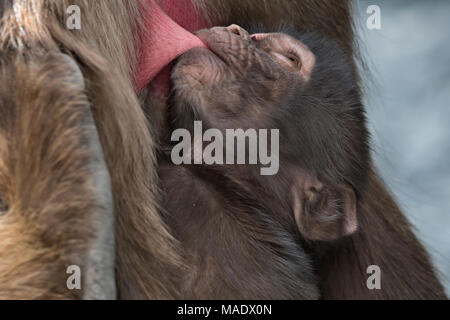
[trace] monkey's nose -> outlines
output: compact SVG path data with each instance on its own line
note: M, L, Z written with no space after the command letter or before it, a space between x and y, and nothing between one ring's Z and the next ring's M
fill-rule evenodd
M250 38L250 36L248 32L243 28L238 25L234 24L231 25L225 28L232 33L237 35L245 39L245 40L249 40Z

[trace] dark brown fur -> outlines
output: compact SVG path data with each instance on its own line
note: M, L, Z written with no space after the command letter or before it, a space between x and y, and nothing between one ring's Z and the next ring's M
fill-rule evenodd
M115 214L116 260L116 281L119 298L171 298L179 296L174 290L172 275L182 266L176 243L157 213L154 144L132 85L132 78L136 65L139 41L136 37L140 16L138 1L88 0L69 1L35 0L41 21L37 22L29 1L21 8L22 22L25 34L21 33L16 19L7 18L0 28L3 65L1 101L25 110L28 118L34 117L32 110L37 100L29 94L36 89L43 94L43 99L54 92L61 97L60 103L54 103L52 107L70 108L63 100L74 93L59 81L43 83L36 80L40 68L46 69L55 62L46 60L43 54L47 52L66 53L73 57L83 72L86 96L90 103L111 179ZM41 237L52 223L44 218L39 219L36 208L29 216L23 209L30 200L38 197L47 201L45 211L58 209L48 195L55 190L48 182L54 180L53 171L50 176L42 174L52 168L52 157L67 156L63 162L69 164L83 157L82 131L80 122L64 122L59 113L49 112L53 120L44 119L22 126L23 130L17 133L19 126L9 129L9 134L25 137L36 147L47 145L40 131L44 121L55 129L67 130L74 127L79 134L70 139L63 135L52 136L57 145L65 145L64 152L51 153L41 168L29 165L41 163L42 154L21 151L25 146L8 144L9 136L1 132L0 143L2 167L2 177L11 177L0 182L3 187L0 192L10 210L0 215L0 235L3 240L0 249L0 295L6 298L80 298L83 294L60 290L61 283L65 284L65 277L61 277L70 252L78 252L69 260L78 262L84 251L68 243L72 237L83 239L90 238L85 216L74 191L78 185L81 194L95 202L88 190L87 173L81 168L73 173L75 180L64 194L65 203L70 204L81 228L61 228L78 232L55 238L56 247L34 241L36 235ZM445 298L442 287L436 277L427 254L412 233L410 227L374 171L369 171L369 188L363 198L359 233L343 242L326 249L317 264L319 272L323 298ZM242 1L223 0L199 1L195 2L213 25L263 23L270 28L282 22L290 22L298 28L323 33L338 42L349 56L357 54L354 43L349 1L327 2L320 0L289 0L267 1L248 0ZM384 290L379 291L365 291L365 268L368 263L382 266ZM65 9L72 4L79 4L83 13L83 28L79 31L69 31L64 28ZM9 159L14 159L14 166L34 172L25 185L19 169L18 175L13 174L13 164L3 164ZM5 222L17 210L17 216L27 216L32 223L16 222L12 226ZM63 79L73 77L54 67L52 79ZM31 87L9 86L10 90L5 90L5 84L29 80ZM3 15L11 15L11 1L3 1ZM30 199L16 197L29 189ZM17 56L17 50L27 54L25 60ZM27 104L17 105L20 97ZM398 248L397 254L391 247Z
M428 254L415 236L410 225L379 177L371 162L369 162L367 189L361 197L362 206L358 209L359 232L353 236L331 245L318 246L311 254L318 256L317 263L321 295L325 299L447 299L444 289L437 277ZM240 2L239 6L232 1L224 1L208 1L200 4L214 24L227 25L235 23L244 27L262 22L267 29L276 29L280 23L292 23L298 30L319 32L335 40L354 61L360 56L354 35L351 15L352 1L343 1L336 3L312 0L306 1L266 1L263 6L247 1ZM367 290L366 283L367 276L366 269L371 264L380 265L382 272L382 290Z
M322 299L447 299L444 289L437 277L428 254L413 232L412 227L394 201L375 171L370 169L367 190L362 199L358 212L359 231L354 235L332 245L322 244L316 247L318 273L320 278ZM381 268L381 290L368 290L366 286L367 274L367 266L376 264Z
M315 290L297 272L309 272L308 258L289 241L301 243L293 229L294 215L289 195L292 189L300 200L299 206L312 212L301 212L300 233L308 242L321 278L319 284L323 298L445 298L432 270L419 263L415 268L416 276L407 266L414 265L415 259L428 260L396 206L380 202L388 196L373 183L368 154L368 136L362 104L350 63L338 48L321 36L289 32L313 52L316 61L310 80L302 79L298 69L288 69L273 61L266 53L275 50L270 43L286 43L280 54L293 45L285 35L277 38L282 40L251 41L242 28L236 35L234 26L202 31L198 33L215 54L195 49L182 56L175 65L172 77L173 91L169 101L169 133L178 128L188 129L193 136L193 120L202 121L203 129L216 128L225 133L225 129L276 128L280 129L280 170L276 176L259 176L259 166L191 165L174 166L169 159L163 157L161 175L168 223L185 248L189 270L180 281L183 297L196 298L274 298L302 298L314 296ZM341 240L333 241L342 237L342 223L346 215L353 214L354 201L341 194L353 195L352 189L357 193L356 216L349 218L360 221L360 232ZM367 269L371 265L379 265L382 271L382 290L369 290L366 285ZM300 258L295 269L280 261L294 261ZM376 214L389 207L387 220ZM377 199L366 198L368 192L376 191ZM408 242L415 248L415 256L410 256ZM286 286L286 277L298 286ZM316 195L308 195L311 183ZM396 238L401 233L407 240ZM333 205L336 201L341 203L340 208ZM271 250L274 243L279 250ZM422 275L427 281L421 283Z

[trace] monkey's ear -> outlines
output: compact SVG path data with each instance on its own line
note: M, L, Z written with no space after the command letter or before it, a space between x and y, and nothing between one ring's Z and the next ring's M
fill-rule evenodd
M356 204L356 196L353 188L347 185L342 185L335 187L330 187L318 180L317 178L308 175L304 176L291 187L291 196L292 206L296 222L300 232L305 238L310 240L329 241L335 240L345 236L353 234L357 229Z

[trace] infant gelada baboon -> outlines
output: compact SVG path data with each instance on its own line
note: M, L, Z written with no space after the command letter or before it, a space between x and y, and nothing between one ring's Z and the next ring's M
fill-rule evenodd
M304 34L283 30L278 33L260 33L251 35L239 26L233 25L228 27L217 27L196 33L210 48L195 48L182 55L175 64L172 74L172 90L169 99L168 124L170 133L181 127L193 133L195 121L201 121L203 130L216 129L223 133L230 129L279 129L279 141L269 141L269 145L279 142L279 170L273 175L261 175L261 164L253 165L209 164L175 165L168 154L161 155L159 171L164 199L163 206L166 221L183 248L186 261L186 272L180 275L182 298L313 299L320 297L311 260L306 252L310 241L332 241L354 233L357 228L356 212L359 192L364 188L368 163L368 136L359 92L351 64L339 48L327 39L314 34ZM171 138L167 136L165 141L169 147ZM247 145L247 151L255 151ZM228 152L224 143L223 151Z

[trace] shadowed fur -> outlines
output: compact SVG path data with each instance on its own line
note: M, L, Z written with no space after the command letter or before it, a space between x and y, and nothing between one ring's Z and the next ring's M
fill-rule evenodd
M135 64L138 39L134 37L139 21L139 2L105 1L35 1L37 15L34 14L31 1L26 1L21 8L21 14L28 19L20 19L23 25L19 26L10 9L4 13L6 17L1 29L1 45L14 56L17 48L26 52L31 62L37 53L52 51L62 51L72 56L78 63L83 73L86 89L111 177L116 221L116 278L119 297L128 298L170 298L174 296L171 287L173 265L177 266L179 261L173 241L156 212L153 143L149 133L145 117L139 105L131 80ZM104 17L100 23L97 19L84 19L83 30L71 32L64 28L65 10L71 4L78 4L85 13L93 17ZM41 290L51 293L53 289L42 285ZM24 289L21 293L23 298L28 297L28 292ZM45 270L43 263L40 273ZM40 159L30 159L31 163ZM60 87L54 85L56 92ZM20 32L20 26L25 32Z
M179 296L173 283L182 269L182 261L176 243L159 216L157 205L154 141L151 134L157 125L153 121L150 130L133 88L133 80L140 50L137 30L141 25L140 7L144 1L101 0L51 0L19 1L18 16L13 15L12 0L0 3L3 21L0 27L0 45L2 64L0 107L13 114L1 117L0 147L1 155L0 200L0 233L2 240L0 247L0 295L9 298L81 298L81 293L60 290L66 278L60 269L70 260L83 264L83 247L77 241L94 237L86 216L99 205L93 197L98 190L88 192L91 182L85 169L92 156L92 149L86 156L84 129L68 98L85 96L91 107L111 181L115 215L116 261L116 281L119 298L173 298ZM312 251L319 275L321 294L323 298L445 298L442 287L436 277L427 254L411 231L404 217L374 171L368 169L368 184L359 213L360 229L359 233L325 248L318 248ZM322 33L335 40L351 58L358 54L354 41L349 1L326 3L321 0L278 0L210 1L196 0L196 5L212 25L246 24L261 23L270 29L282 22L292 23L297 29ZM47 242L35 241L53 226L47 218L57 211L64 216L73 212L76 222L71 228L61 225L68 233L66 238L59 233L51 234ZM78 85L67 84L63 79L72 79L74 74L53 64L66 61L49 58L60 53L66 53L77 63L83 74L85 90ZM364 289L366 277L365 268L368 263L381 265L384 279L389 279L382 291L369 291ZM72 31L65 29L66 8L74 3L82 9L83 29ZM55 189L53 183L63 183L54 170L78 167L63 173L69 178L71 188ZM60 148L44 154L32 150L50 147L53 143ZM57 111L57 107L69 109L72 116L67 119ZM42 74L52 65L52 75L43 83ZM49 97L60 97L39 108L34 107ZM45 140L44 127L54 130ZM12 139L21 139L18 144L11 144ZM149 103L144 110L151 108L157 103ZM26 82L29 86L11 85ZM63 135L66 130L74 135ZM18 118L17 110L24 113Z
M114 298L113 270L114 264L112 252L113 248L111 195L109 187L109 179L84 88L83 78L76 64L68 57L61 54L29 55L20 53L13 57L0 53L0 112L2 116L0 122L0 192L7 209L0 218L0 298L16 299L27 298L33 299L56 298ZM69 291L66 286L66 268L70 265L79 265L83 271L82 290ZM98 189L99 180L102 184L102 190Z

